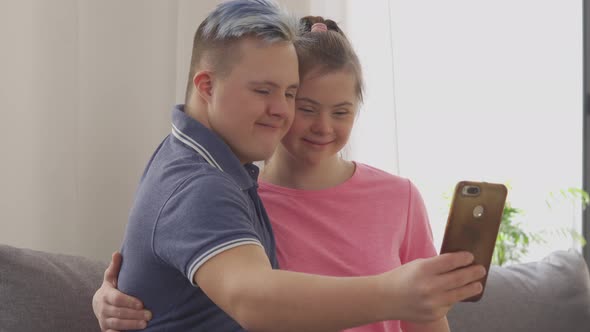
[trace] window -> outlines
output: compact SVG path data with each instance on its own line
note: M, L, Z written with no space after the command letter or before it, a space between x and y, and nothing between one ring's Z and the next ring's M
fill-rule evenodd
M350 157L411 179L417 184L423 194L431 219L436 245L440 246L445 225L448 201L442 198L459 180L478 180L507 183L512 187L508 198L512 205L526 211L520 219L529 231L546 230L548 244L532 248L526 260L537 260L554 250L576 247L577 243L569 237L557 234L559 229L572 228L581 233L581 208L580 203L566 199L549 199L550 193L571 187L582 187L582 38L582 1L542 2L533 0L509 1L394 1L380 0L370 6L358 1L347 1L345 28L363 63L367 84L367 98L353 134Z

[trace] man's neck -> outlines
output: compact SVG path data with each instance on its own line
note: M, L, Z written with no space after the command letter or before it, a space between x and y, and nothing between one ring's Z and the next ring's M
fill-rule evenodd
M184 112L190 117L199 122L204 126L209 129L214 133L222 140L226 143L239 160L242 165L250 163L252 161L243 159L233 150L231 146L220 133L216 132L214 128L210 124L208 116L206 105L202 105L197 103L191 104L185 104L184 108Z
M197 102L191 98L190 102L185 104L184 109L185 114L199 122L207 128L211 129L208 119L208 113L206 107L206 105L202 105Z

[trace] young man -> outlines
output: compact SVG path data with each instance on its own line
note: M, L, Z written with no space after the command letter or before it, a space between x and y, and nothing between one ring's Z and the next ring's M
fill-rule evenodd
M154 315L146 330L197 331L321 331L336 330L381 320L399 319L426 322L441 319L455 302L478 293L482 285L473 282L483 276L482 267L455 269L471 264L472 257L464 252L416 261L377 276L349 278L326 277L277 270L274 241L267 216L256 190L257 168L250 162L269 158L292 122L298 79L297 57L292 42L297 33L297 21L285 15L270 1L236 0L220 4L199 27L195 36L186 104L175 108L172 115L172 134L163 141L152 157L141 180L126 232L122 252L124 259L117 285L124 292L142 299Z

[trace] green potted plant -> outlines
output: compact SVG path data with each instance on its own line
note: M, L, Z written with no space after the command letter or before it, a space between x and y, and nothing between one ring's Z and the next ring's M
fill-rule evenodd
M526 231L522 224L518 222L516 217L523 214L524 210L513 207L510 202L506 202L492 260L492 264L501 266L507 263L516 263L520 262L522 257L528 253L529 246L534 243L546 243L546 236L556 232L542 231L536 234ZM584 209L590 202L590 197L587 192L579 188L570 188L561 190L557 193L549 193L550 198L546 200L546 204L551 208L553 203L558 200L564 199L569 201L573 204L581 203ZM586 244L584 237L575 230L568 228L560 228L556 231L558 235L570 237L583 246Z
M511 202L507 201L504 208L498 235L492 259L492 264L501 266L510 263L518 263L529 251L529 247L533 244L542 244L547 242L547 237L551 235L556 235L571 238L582 246L586 245L586 241L583 236L573 229L564 227L551 231L545 230L535 233L529 231L518 221L519 217L525 214L523 210L512 206ZM582 189L578 188L568 188L557 191L557 193L551 192L546 200L546 204L550 209L555 204L565 200L572 204L582 204L583 210L590 202L590 195ZM451 196L448 192L442 195L450 203ZM507 185L510 191L512 189L510 185Z

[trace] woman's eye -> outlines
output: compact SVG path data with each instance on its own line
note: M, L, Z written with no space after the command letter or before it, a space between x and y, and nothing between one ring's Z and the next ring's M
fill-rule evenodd
M343 116L348 114L350 112L344 111L340 111L338 112L334 112L335 115L339 116Z
M295 93L286 93L285 96L290 99L294 99L295 97Z
M313 110L312 109L300 108L298 109L301 111L307 113L313 113Z

